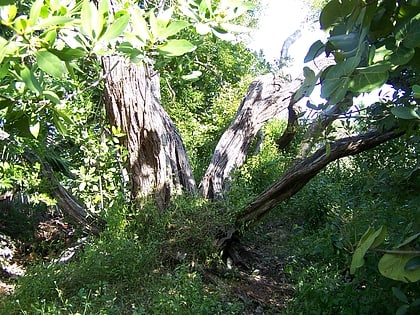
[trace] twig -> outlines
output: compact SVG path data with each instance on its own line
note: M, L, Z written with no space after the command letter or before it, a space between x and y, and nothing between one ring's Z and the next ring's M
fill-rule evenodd
M420 255L420 250L392 250L386 249L375 248L369 250L371 251L390 254L405 255Z

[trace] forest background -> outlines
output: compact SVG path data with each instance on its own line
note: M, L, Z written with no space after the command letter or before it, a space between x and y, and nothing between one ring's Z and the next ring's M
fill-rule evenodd
M292 79L284 73L288 63L287 44L282 58L271 64L237 39L258 21L258 2L227 1L34 1L1 1L0 75L1 79L0 120L1 259L3 296L1 300L1 313L92 314L207 314L280 313L301 314L416 314L419 308L420 252L418 130L420 85L418 76L420 7L417 1L336 1L312 3L315 17L328 37L311 45L302 74ZM354 98L388 84L388 88L374 104L354 103ZM324 102L314 103L306 99L318 86Z

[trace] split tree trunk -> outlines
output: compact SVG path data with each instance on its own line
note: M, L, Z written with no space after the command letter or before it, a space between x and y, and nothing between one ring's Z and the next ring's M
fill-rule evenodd
M196 188L190 164L181 138L172 121L161 105L159 75L146 65L136 65L119 56L112 56L102 58L105 81L105 89L104 96L106 111L112 125L126 134L121 140L128 150L128 169L132 185L132 198L145 197L153 194L159 208L165 208L169 203L172 194L178 193L183 189L192 193Z
M290 106L293 106L297 101L293 99L293 95L301 84L301 80L297 80L288 82L272 73L270 73L259 77L252 82L236 114L235 118L228 129L223 134L217 145L208 168L200 184L200 191L203 196L210 199L222 197L228 179L233 170L242 166L244 162L252 141L265 122L271 119Z

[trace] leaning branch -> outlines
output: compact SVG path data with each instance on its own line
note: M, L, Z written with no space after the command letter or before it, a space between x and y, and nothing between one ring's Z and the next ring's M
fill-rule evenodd
M328 154L325 146L316 151L314 154L292 166L282 177L266 190L262 193L239 214L237 218L237 226L240 227L248 225L259 220L264 216L279 203L289 198L296 193L302 188L325 167L330 163L340 158L357 154L375 147L394 138L401 136L404 132L394 130L383 132L376 130L372 130L363 134L344 138L337 140L330 145L331 150Z
M57 202L57 206L62 210L65 215L86 230L93 234L98 235L105 226L105 221L102 219L88 212L85 205L80 202L66 189L61 185L56 177L55 178L54 172L50 164L44 161L41 161L38 156L31 152L26 151L23 156L31 163L39 162L41 165L41 174L47 179L50 184L50 192L51 194Z

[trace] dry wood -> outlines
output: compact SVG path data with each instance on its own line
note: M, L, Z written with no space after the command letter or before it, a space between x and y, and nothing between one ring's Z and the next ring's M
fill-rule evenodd
M133 197L143 197L154 194L157 205L161 208L165 208L169 203L171 195L180 192L183 188L189 192L194 192L196 187L191 168L182 140L172 121L161 105L159 75L144 64L138 65L131 63L122 57L116 56L102 58L103 67L105 74L105 86L104 97L106 110L111 123L122 131L126 135L121 139L128 151L128 169L131 179Z
M239 214L237 221L238 227L247 225L260 219L279 203L289 198L300 190L304 186L326 166L333 161L343 157L357 154L375 147L394 138L401 136L404 133L400 131L393 131L383 132L376 130L372 130L363 134L340 139L330 144L331 151L328 154L326 147L322 147L312 155L294 165L277 181L262 193Z
M226 183L232 171L236 168L241 167L244 162L252 141L265 122L271 119L290 106L297 102L292 98L295 92L301 83L300 79L288 82L272 73L270 73L259 77L252 82L239 108L233 121L230 126L224 133L218 143L209 166L200 184L200 192L206 198L217 198L221 197L225 189Z

